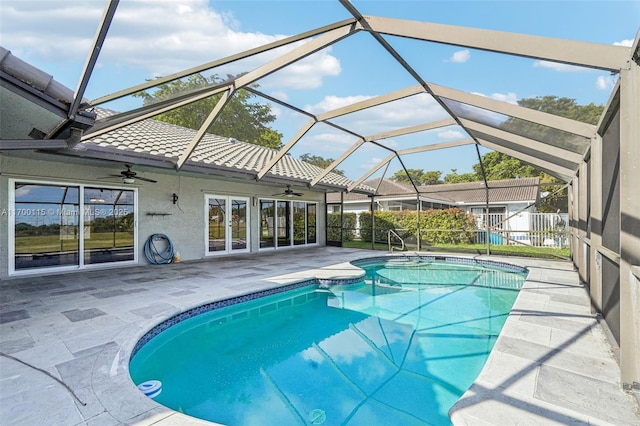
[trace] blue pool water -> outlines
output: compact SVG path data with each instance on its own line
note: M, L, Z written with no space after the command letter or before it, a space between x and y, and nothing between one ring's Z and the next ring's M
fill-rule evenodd
M447 412L477 377L506 319L524 279L524 273L508 272L490 266L419 260L359 263L367 275L359 282L322 288L317 284L209 311L178 322L137 347L130 363L131 378L137 384L156 379L162 383L162 391L154 399L161 404L192 416L229 425L445 425L450 424Z

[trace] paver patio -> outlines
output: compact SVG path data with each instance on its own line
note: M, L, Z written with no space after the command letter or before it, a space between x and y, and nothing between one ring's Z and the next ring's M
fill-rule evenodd
M132 348L143 334L163 319L195 306L310 277L347 277L360 275L360 270L345 262L363 257L380 256L382 252L326 247L246 255L167 265L149 265L57 275L10 279L0 282L0 351L8 356L0 356L0 425L111 425L132 424L185 425L206 423L172 411L143 396L129 378L127 365ZM636 397L622 390L619 369L603 328L591 312L588 296L570 262L491 257L491 259L529 266L529 277L481 374L450 412L454 424L470 425L485 424L587 424L640 425L640 412ZM68 389L44 373L20 363L17 359L41 369L62 380Z

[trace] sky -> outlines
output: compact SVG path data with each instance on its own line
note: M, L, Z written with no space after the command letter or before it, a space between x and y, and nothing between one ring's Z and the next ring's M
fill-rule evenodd
M307 1L121 0L85 95L90 100L162 76L352 17L337 0ZM630 46L640 26L640 1L381 1L353 0L352 4L363 14L599 43ZM575 99L579 104L606 104L618 76L606 72L452 46L388 36L384 37L426 81L512 103L524 98L551 95ZM258 81L260 91L314 114L411 86L418 83L368 34L362 31ZM20 58L46 72L75 90L107 0L0 0L0 44ZM448 117L445 111L426 93L334 119L334 123L365 136ZM443 176L455 169L459 173L469 172L478 159L473 145L403 157L404 167L441 171ZM356 137L318 123L289 152L296 157L304 153L335 159L356 141ZM417 134L381 140L380 144L396 150L466 138L464 130L455 125ZM388 149L367 143L339 167L352 179L357 179L389 155ZM283 143L288 142L309 118L275 103L272 108L278 119L271 126L283 134ZM250 71L285 52L282 48L203 73L222 76ZM139 105L140 99L127 98L103 106L122 111ZM401 168L400 161L394 160L386 171L386 177ZM380 177L384 169L371 177Z

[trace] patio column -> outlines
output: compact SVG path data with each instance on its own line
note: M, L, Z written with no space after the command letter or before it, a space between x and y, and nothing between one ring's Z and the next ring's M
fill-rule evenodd
M640 188L640 67L638 55L638 38L634 45L636 54L629 62L629 68L621 69L620 82L620 309L621 323L620 327L621 369L623 386L628 389L632 387L640 391Z
M589 247L590 243L587 234L588 210L588 188L587 184L588 176L588 172L587 163L583 162L579 167L578 178L578 237L580 246L579 249L579 253L578 270L580 279L584 282L588 282L588 273Z
M602 149L603 145L601 136L597 135L592 138L591 144L589 165L590 181L590 220L591 224L590 241L590 259L588 267L590 268L589 278L588 282L592 304L592 310L596 312L602 312L602 285L601 268L602 262L600 250L602 247L602 216L603 212L602 193L603 189L602 180Z

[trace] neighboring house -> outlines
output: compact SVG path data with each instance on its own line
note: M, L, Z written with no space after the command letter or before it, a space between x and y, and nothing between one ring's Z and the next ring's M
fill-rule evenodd
M419 198L421 210L459 207L470 213L479 214L485 213L487 196L484 182L476 182L422 186L418 186L419 196L411 185L396 182L389 179L374 179L363 183L367 186L376 189L376 194L374 198L375 210L391 211L416 210ZM510 215L525 209L530 212L535 212L535 205L539 198L539 177L492 181L488 181L489 213ZM371 210L371 198L365 194L349 193L343 195L344 212L358 212ZM327 203L340 203L340 193L333 193L327 195Z
M392 211L416 211L420 199L420 210L434 209L460 208L475 216L479 229L485 229L487 219L495 236L492 242L503 242L501 237L532 245L531 234L566 219L559 215L548 216L536 213L536 203L540 200L539 177L488 181L488 193L483 182L418 186L418 194L413 186L386 179L373 179L363 183L368 186L376 189L376 194L373 198L373 210ZM333 193L327 195L328 213L345 212L359 213L372 210L372 198L364 194L349 193L347 194ZM487 197L489 211L486 215ZM547 245L556 245L547 241Z
M38 274L144 263L161 255L171 259L168 240L183 260L199 259L211 256L325 244L325 192L345 190L353 181L331 172L311 189L308 184L323 170L289 156L283 157L258 183L255 176L276 154L277 150L207 134L181 169L175 169L176 162L197 131L149 119L82 141L81 133L92 126L95 118L108 116L112 111L96 108L69 121L66 113L74 92L54 81L51 76L24 62L2 48L0 55L3 106L0 120L4 150L0 152L0 201L0 244L8 249L0 250L0 279L12 275ZM374 191L361 184L356 190L368 192ZM44 137L57 131L55 139ZM145 245L154 234L154 244Z

